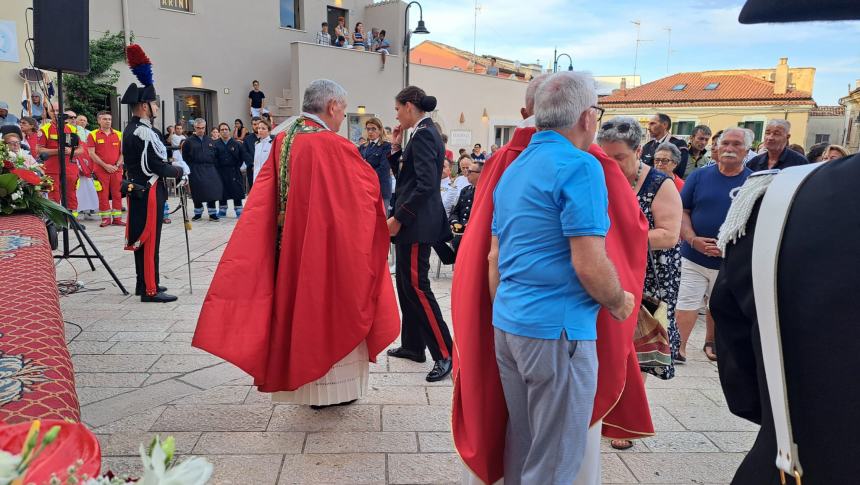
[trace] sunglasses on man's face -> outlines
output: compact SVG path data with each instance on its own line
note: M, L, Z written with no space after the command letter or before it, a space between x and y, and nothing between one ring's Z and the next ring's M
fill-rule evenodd
M620 133L625 133L629 132L631 128L631 124L627 123L619 123L607 122L601 126L601 130L604 131L610 130L614 128Z

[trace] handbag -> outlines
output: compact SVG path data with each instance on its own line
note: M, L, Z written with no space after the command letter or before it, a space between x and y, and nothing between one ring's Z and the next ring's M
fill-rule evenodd
M668 305L663 301L653 296L643 294L642 301L638 314L636 328L634 334L634 345L640 367L653 368L670 366L672 362L671 347L668 332ZM649 245L648 250L649 259L657 281L657 286L660 287L660 283L655 260Z

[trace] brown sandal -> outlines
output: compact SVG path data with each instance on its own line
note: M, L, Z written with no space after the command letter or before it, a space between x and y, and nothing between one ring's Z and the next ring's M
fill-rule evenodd
M717 355L715 349L715 342L705 342L703 349L702 349L706 356L710 361L717 361Z

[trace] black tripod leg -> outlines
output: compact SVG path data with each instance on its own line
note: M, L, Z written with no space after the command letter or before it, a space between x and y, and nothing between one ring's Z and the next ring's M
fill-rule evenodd
M110 266L104 258L98 249L94 244L86 232L87 231L82 231L78 234L83 234L83 236L86 240L96 257L98 257L102 264L108 272L113 279L124 295L128 295L129 293L114 272ZM92 266L90 256L87 256L91 266ZM84 251L86 255L86 250L84 247Z
M70 224L75 234L78 241L78 246L74 248L69 251L70 253L75 251L79 247L83 250L84 256L88 263L92 272L96 270L91 257L81 237L81 233L86 231L79 227L79 223L74 218L70 218L71 220ZM68 231L66 231L66 237L68 237Z

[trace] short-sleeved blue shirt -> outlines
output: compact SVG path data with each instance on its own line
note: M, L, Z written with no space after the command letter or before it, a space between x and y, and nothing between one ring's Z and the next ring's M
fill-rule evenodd
M718 165L714 164L692 172L685 182L681 195L684 210L689 210L693 229L697 236L704 237L716 238L730 208L731 202L730 192L735 188L743 185L752 171L745 167L740 174L733 176L723 175L719 170ZM681 247L681 255L691 261L707 268L714 269L719 269L723 258L708 256L692 248L685 240Z
M532 338L559 339L564 331L569 340L596 340L596 317L600 306L583 288L572 266L569 238L580 236L606 236L609 228L607 188L601 164L592 156L576 147L555 131L541 131L534 135L529 145L503 174L494 192L494 214L491 233L499 238L499 261L500 281L493 307L493 325L506 332Z

